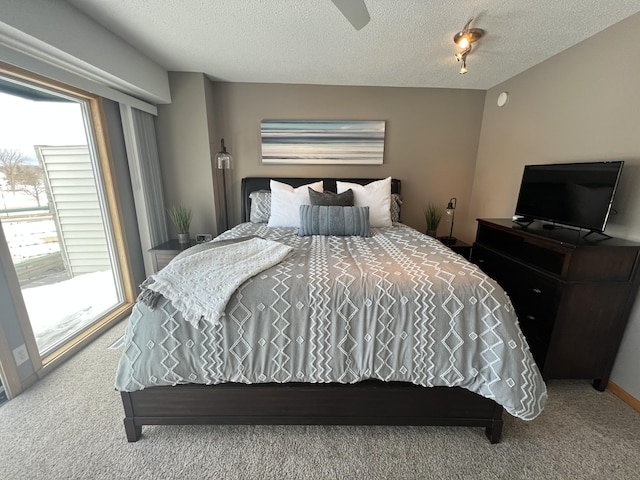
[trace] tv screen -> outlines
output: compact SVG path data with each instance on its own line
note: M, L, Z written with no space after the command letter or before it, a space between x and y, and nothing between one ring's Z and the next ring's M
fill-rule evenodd
M604 231L624 161L607 162L577 163L536 165L526 165L524 171L515 214L530 220L545 220L564 225L577 227L599 232Z

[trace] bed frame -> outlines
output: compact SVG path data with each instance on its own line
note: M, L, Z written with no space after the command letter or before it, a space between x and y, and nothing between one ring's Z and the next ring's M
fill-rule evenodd
M125 413L124 425L128 442L135 442L140 438L143 425L277 424L334 425L436 425L485 427L485 433L492 444L500 441L503 422L502 416L503 408L492 400L458 387L439 387L425 388L408 383L369 380L353 384L307 384L299 383L277 384L253 384L187 385L155 387L133 392L121 392ZM242 210L244 219L249 219L250 203L249 194L254 191L269 188L270 177L249 177L242 180ZM321 178L273 178L297 187ZM335 191L335 178L324 178L325 189ZM400 180L392 180L392 193L400 193ZM376 179L343 179L353 183L365 184Z

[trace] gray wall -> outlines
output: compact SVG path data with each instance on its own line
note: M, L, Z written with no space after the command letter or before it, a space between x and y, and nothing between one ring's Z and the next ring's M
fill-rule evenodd
M212 115L209 111L209 102L210 89L209 80L201 73L170 72L169 79L173 102L168 105L159 105L156 123L159 155L163 180L166 206L181 205L191 208L193 217L190 232L192 237L199 233L217 233L217 218L213 185L212 154L213 143L210 139L210 122ZM168 221L170 238L177 238L175 227Z
M444 207L451 197L458 197L458 216L467 217L483 108L484 92L474 90L294 85L233 83L213 83L218 136L224 137L227 146L234 159L234 166L231 172L232 224L240 222L240 181L245 176L312 176L384 178L389 175L402 180L402 217L405 223L423 232L426 228L423 213L424 206L429 202L438 202ZM342 166L261 165L260 124L261 119L338 120L385 120L386 124L384 163L379 166ZM447 233L441 224L440 234ZM189 181L197 180L193 174Z
M633 61L638 53L625 47L637 44L637 33L640 29L640 13L595 36L492 89L487 92L471 200L470 220L479 217L511 217L514 211L524 164L582 161L625 160L625 165L614 206L619 213L610 219L606 233L640 242L640 123L638 119L640 108L640 91L638 87L640 64ZM636 305L612 374L612 381L640 400L640 301L636 300ZM509 91L510 99L504 107L498 108L495 101L501 91ZM476 226L469 220L467 236L471 236Z

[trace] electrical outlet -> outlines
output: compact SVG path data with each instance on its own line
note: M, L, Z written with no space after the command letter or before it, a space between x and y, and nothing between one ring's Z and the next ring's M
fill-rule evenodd
M23 344L13 350L13 355L17 365L18 366L24 363L29 360L29 357L27 349L25 344Z

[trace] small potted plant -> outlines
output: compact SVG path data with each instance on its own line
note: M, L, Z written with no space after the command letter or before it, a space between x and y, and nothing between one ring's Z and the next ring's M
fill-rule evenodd
M443 208L438 205L433 203L429 203L424 210L424 214L426 222L426 234L435 238L436 236L437 228L439 224L443 214Z
M168 211L169 216L177 231L179 243L184 244L190 243L189 229L192 216L191 213L191 209L181 206L173 206Z

